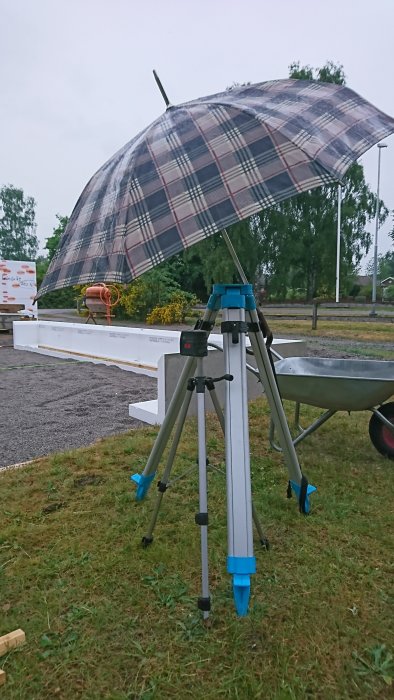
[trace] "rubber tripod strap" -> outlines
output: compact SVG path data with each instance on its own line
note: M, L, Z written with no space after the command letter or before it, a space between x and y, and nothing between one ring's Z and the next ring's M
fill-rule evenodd
M264 337L268 355L270 363L278 390L281 401L283 402L279 387L275 368L275 364L272 355L271 351L271 347L273 340L273 334L265 318L261 309L256 308L257 313L259 321L260 328Z

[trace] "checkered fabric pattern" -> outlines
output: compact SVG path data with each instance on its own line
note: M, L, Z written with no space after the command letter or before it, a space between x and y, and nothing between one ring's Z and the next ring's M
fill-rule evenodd
M352 163L371 147L394 131L394 121L347 87L334 84L289 79L244 86L176 106L169 106L164 114L121 149L97 171L80 196L40 290L38 296L59 288L98 281L127 283L171 256L224 228L284 199L318 186L339 181Z

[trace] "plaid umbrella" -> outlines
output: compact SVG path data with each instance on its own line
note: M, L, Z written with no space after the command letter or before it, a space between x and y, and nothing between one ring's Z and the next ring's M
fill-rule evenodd
M339 181L353 162L372 146L394 131L394 121L347 87L319 82L286 79L245 86L175 106L168 105L165 113L122 148L99 169L81 194L37 296L59 288L98 281L127 283L171 256L224 228L284 199L318 186Z

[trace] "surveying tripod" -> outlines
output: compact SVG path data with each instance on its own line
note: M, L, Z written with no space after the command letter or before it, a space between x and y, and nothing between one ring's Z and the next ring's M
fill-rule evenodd
M207 339L221 308L222 312L221 331L223 335L225 398L224 425L227 496L227 521L228 543L227 571L233 576L233 589L235 605L238 615L247 614L250 591L250 577L256 570L253 547L252 516L262 539L262 532L252 505L251 492L246 366L246 333L248 333L259 373L269 404L289 474L288 497L292 491L296 494L300 511L304 513L309 512L309 496L315 489L302 474L283 409L271 363L261 330L252 288L249 284L215 285L203 317L196 325L195 332L204 331ZM208 522L207 501L204 391L207 379L203 372L202 359L205 349L202 354L194 348L198 343L189 342L191 354L186 361L166 414L143 473L130 477L137 485L136 499L142 501L156 475L156 471L177 419L178 423L170 450L163 479L158 483L159 493L158 501L147 536L142 541L146 545L152 541L152 533L162 496L165 490L191 397L191 379L197 392L198 414L199 481L200 509L195 521L201 526L202 580L202 596L199 600L199 606L206 618L210 608L208 580L207 529ZM215 408L220 415L215 397L211 390ZM195 370L198 365L198 375L194 378Z

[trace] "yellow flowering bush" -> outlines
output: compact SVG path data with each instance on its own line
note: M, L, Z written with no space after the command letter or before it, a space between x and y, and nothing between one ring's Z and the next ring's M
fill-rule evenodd
M193 306L195 306L198 302L198 298L193 294L181 291L178 291L172 294L167 304L155 306L146 318L146 322L151 325L154 324L167 325L175 323L184 323L187 316L191 314Z

